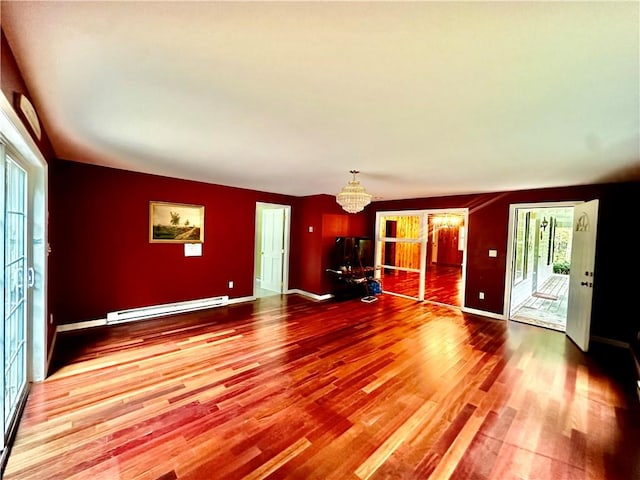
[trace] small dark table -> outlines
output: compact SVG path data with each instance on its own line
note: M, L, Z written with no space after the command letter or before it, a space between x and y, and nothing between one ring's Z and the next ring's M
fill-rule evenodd
M351 298L368 295L367 282L374 278L375 268L371 266L361 267L340 267L337 269L327 269L326 271L330 276L332 283L332 292L334 298L341 299Z

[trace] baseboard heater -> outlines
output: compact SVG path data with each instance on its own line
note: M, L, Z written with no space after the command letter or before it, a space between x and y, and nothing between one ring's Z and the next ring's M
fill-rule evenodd
M137 308L107 313L107 324L112 324L133 321L174 314L228 305L229 301L229 296L218 296L209 298L168 304Z

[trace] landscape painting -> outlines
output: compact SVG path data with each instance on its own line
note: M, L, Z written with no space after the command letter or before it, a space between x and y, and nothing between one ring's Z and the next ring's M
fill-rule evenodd
M204 206L151 201L150 204L150 236L149 241L152 243L203 243L204 239Z

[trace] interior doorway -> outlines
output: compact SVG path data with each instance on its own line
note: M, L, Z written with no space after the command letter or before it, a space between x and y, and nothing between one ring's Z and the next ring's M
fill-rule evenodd
M467 209L443 209L437 210L378 212L376 219L376 276L380 281L383 292L412 299L449 306L462 307L464 295L464 265L466 257L466 239Z
M540 205L515 206L513 216L515 223L511 237L511 293L508 312L510 320L521 322L559 331L566 332L568 307L573 230L574 207L563 204L542 204Z
M427 216L428 237L426 247L427 263L425 283L425 300L440 304L461 307L463 302L463 288L464 264L466 248L466 212L457 210L430 211Z
M254 264L254 297L259 298L285 293L288 289L289 253L290 223L290 206L285 205L257 202L256 207L255 247Z

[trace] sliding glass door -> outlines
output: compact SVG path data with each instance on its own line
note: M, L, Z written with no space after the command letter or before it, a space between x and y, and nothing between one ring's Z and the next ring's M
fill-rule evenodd
M17 429L19 419L31 382L44 380L47 372L48 351L47 344L47 306L46 301L47 281L46 268L48 251L47 232L47 164L33 139L4 95L0 95L0 222L2 229L0 255L0 282L3 288L3 300L0 304L0 388L3 393L3 400L0 404L0 468L5 464L9 444ZM51 315L48 322L53 330L53 319Z
M27 388L27 314L28 310L27 291L30 274L27 252L27 224L28 206L27 202L28 184L27 171L7 154L2 161L4 181L3 207L4 237L3 259L4 269L3 280L4 292L2 334L2 389L4 393L4 400L2 405L3 445L17 417L20 403L24 398Z

